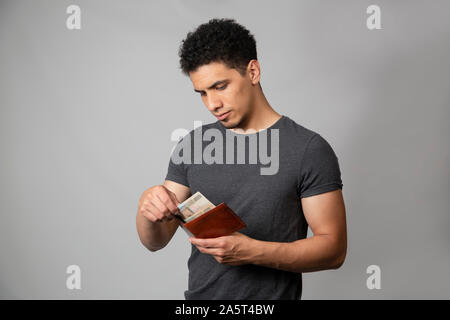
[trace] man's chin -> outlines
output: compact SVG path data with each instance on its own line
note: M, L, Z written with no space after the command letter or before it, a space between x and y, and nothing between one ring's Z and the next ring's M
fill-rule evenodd
M225 128L230 129L237 129L241 123L239 120L242 120L240 119L239 118L237 122L233 115L232 113L231 115L225 119L223 120L219 120L220 122ZM232 119L230 119L230 117L231 116Z
M220 121L223 126L228 129L233 129L237 128L237 124L233 122L227 121Z

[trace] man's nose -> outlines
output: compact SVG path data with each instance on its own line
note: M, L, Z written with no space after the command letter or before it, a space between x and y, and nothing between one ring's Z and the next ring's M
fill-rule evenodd
M207 103L207 108L212 112L221 107L222 107L222 102L217 96L213 94L209 94L208 96Z

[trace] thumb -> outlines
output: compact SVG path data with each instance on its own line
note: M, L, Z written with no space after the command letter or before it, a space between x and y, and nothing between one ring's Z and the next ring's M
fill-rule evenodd
M180 203L177 198L175 193L174 193L170 191L169 190L169 194L171 198L174 202L177 207Z

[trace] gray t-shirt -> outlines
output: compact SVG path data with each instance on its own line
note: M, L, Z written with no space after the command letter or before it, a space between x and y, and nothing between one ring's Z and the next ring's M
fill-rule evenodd
M234 132L224 127L219 121L197 127L179 141L169 162L166 179L188 186L192 194L199 191L215 205L225 202L248 226L239 232L257 240L277 242L292 242L306 237L308 224L305 219L301 204L301 198L332 191L343 187L338 160L333 150L326 140L318 134L298 124L284 114L278 121L268 128L259 132L246 134ZM189 271L188 289L184 293L186 300L202 299L300 299L302 291L302 273L296 273L250 264L238 266L230 266L219 263L210 255L199 252L195 245L192 245L190 257L187 264ZM237 142L245 140L245 146ZM246 157L241 156L244 149ZM179 163L183 155L185 159ZM187 142L191 147L189 151Z

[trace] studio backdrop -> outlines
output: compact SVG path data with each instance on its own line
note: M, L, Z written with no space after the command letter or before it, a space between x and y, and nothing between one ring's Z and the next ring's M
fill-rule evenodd
M236 1L88 1L0 0L0 144L1 148L0 185L0 299L182 299L188 280L187 260L192 249L187 236L180 228L166 248L156 252L149 252L139 241L135 221L139 197L148 188L163 182L174 141L171 133L181 128L191 131L196 121L206 124L216 121L193 89L190 79L180 72L178 48L188 32L212 18L232 18L250 30L256 39L261 72L261 84L268 101L275 110L323 136L334 149L340 164L347 218L348 248L344 265L340 269L303 274L303 299L450 299L450 173L449 169L450 105L450 3L446 1ZM80 287L70 286L73 274L79 275Z

